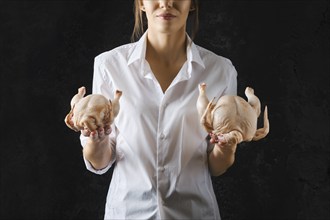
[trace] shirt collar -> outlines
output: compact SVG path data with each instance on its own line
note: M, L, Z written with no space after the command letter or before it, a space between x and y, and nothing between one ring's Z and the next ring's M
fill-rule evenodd
M130 56L128 61L128 65L129 65L138 60L142 60L145 59L146 51L146 46L147 34L147 30L138 41L137 40L136 45L133 51Z
M205 68L205 66L203 61L201 57L198 49L196 44L192 41L188 34L187 35L187 60L189 65L188 66L188 72L190 72L191 65L192 63L196 63L200 65L204 70Z
M131 54L128 61L128 65L129 65L138 60L142 60L145 59L146 52L147 30L142 36L139 41L136 42L136 46L132 53ZM197 47L191 39L187 33L187 59L188 64L190 64L194 62L198 64L205 70L205 66L203 61L200 56L200 54ZM190 72L191 65L188 66L188 71Z

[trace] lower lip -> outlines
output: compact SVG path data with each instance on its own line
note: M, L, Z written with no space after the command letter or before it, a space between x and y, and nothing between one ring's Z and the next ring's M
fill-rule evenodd
M175 16L160 16L158 17L164 20L171 20L175 18Z

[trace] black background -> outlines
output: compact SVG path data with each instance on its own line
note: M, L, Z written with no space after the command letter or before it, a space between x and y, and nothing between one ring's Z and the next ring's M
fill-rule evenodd
M223 220L246 219L330 219L329 148L329 108L330 40L329 1L271 1L201 0L200 30L195 42L200 45L232 60L238 72L238 94L244 96L245 86L253 86L263 105L268 105L271 129L268 137L257 142L242 143L238 146L235 164L223 175L213 179L221 213ZM104 204L112 172L98 176L87 171L83 163L79 135L66 127L63 120L69 109L69 101L79 86L85 85L90 94L94 57L98 54L130 41L130 35L133 27L132 0L105 1L0 1L0 16L1 132L0 219L102 219L104 211Z

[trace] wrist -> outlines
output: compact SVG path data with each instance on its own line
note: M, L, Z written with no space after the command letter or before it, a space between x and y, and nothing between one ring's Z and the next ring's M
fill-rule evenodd
M227 143L225 144L215 143L212 152L213 150L214 154L219 154L226 155L235 154L237 145L235 144L231 145Z

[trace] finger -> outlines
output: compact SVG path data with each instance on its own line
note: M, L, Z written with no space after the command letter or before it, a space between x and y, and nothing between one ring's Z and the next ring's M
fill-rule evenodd
M103 138L105 134L105 132L103 128L99 128L98 131L98 136L99 138Z
M217 136L215 134L211 133L209 133L210 140L209 140L211 144L212 142L212 144L217 142Z
M217 143L218 142L217 138L213 137L211 137L210 142L210 143L214 144L212 143Z
M90 139L91 137L94 141L98 139L98 132L97 131L94 131L90 132Z
M228 143L225 137L221 134L222 135L217 136L217 141L219 145L223 146Z
M112 130L109 124L108 127L107 125L104 129L105 131L105 135L109 135L112 131Z
M87 129L82 129L84 130L81 130L82 135L86 137L89 137L91 132Z

